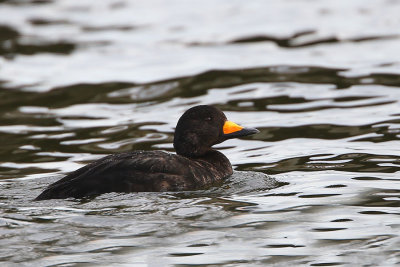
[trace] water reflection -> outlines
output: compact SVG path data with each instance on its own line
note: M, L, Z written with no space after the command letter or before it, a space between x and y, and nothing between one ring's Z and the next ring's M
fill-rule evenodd
M55 42L39 40L32 40L28 43L24 42L24 40L20 38L20 33L14 29L8 26L0 25L0 55L1 55L9 59L11 59L19 54L26 55L32 55L40 53L48 53L65 54L69 54L73 52L76 47L76 44L69 42L64 41L60 42Z

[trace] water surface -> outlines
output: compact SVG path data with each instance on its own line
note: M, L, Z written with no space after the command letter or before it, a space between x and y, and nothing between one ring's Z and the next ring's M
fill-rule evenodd
M1 1L0 7L0 174L0 262L6 266L230 266L286 266L291 265L322 266L394 266L400 263L400 208L399 144L400 124L400 56L398 52L400 36L400 1L191 1L70 1L25 1ZM173 151L171 142L176 121L185 110L196 104L215 105L224 111L230 120L261 130L259 134L238 140L230 140L217 146L232 162L236 172L221 187L191 192L157 193L105 194L92 199L31 201L49 184L85 164L108 154L139 149Z

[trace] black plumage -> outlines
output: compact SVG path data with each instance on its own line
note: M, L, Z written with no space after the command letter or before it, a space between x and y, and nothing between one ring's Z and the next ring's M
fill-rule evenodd
M224 179L232 174L232 167L226 156L211 147L228 139L253 134L259 131L253 128L244 128L229 121L221 111L213 106L201 105L187 110L178 121L174 137L174 148L178 154L173 154L160 151L135 151L110 155L89 164L73 172L56 182L48 186L35 200L75 197L80 198L110 192L180 191L187 190L194 190L206 187Z

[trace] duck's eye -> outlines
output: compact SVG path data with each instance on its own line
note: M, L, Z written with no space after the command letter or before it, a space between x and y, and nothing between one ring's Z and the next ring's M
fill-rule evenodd
M212 117L207 117L206 116L205 121L211 121L212 119Z

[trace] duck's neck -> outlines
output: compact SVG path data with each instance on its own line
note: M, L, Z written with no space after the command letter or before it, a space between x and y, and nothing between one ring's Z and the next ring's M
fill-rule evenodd
M196 145L195 145L190 142L185 142L183 141L179 142L175 142L175 139L174 141L174 147L178 155L179 155L190 158L195 158L202 157L212 151L211 147L203 147Z
M209 163L206 165L208 165L216 171L220 172L221 178L224 177L231 175L233 173L232 168L232 166L228 158L222 153L216 150L211 149L205 154L199 157L193 158L194 160Z

